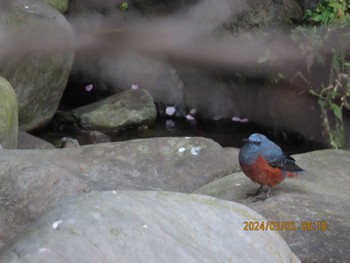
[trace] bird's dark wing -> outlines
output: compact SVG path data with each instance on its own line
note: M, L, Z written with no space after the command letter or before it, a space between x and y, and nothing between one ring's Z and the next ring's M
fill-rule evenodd
M268 162L269 165L275 168L279 168L283 170L289 171L293 171L297 172L298 171L305 171L297 165L296 166L295 159L291 157L284 153L283 154L280 158L269 161Z

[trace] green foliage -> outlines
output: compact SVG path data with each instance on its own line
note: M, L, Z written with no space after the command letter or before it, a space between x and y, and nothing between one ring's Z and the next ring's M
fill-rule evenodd
M129 6L127 2L123 2L119 5L119 9L122 11L127 11L127 10Z
M318 102L320 106L321 111L321 115L323 126L329 137L328 139L330 144L333 148L345 148L345 134L343 122L343 117L342 110L346 103L347 98L349 98L350 92L349 87L345 95L338 91L341 87L340 78L344 77L348 78L348 76L339 75L335 85L330 85L326 88L322 88L321 91L317 92L310 88L310 93L318 98ZM330 117L335 115L335 119ZM340 105L338 103L340 100Z
M310 26L299 26L293 32L291 37L300 47L306 57L306 65L309 74L312 74L311 69L314 64L320 64L329 68L329 74L328 83L324 83L320 86L314 87L312 82L308 80L310 84L309 93L316 97L320 106L322 123L330 144L334 148L346 148L344 125L343 122L343 108L350 109L350 83L349 79L350 73L350 53L348 50L348 44L350 40L349 24L350 20L350 5L349 1L339 0L332 0L328 1L322 0L314 10L307 10L304 17L305 22ZM302 76L306 79L308 77Z
M314 10L306 10L304 17L304 20L308 22L326 25L330 23L336 23L340 21L348 21L350 18L349 10L350 6L347 0L321 0L317 6Z

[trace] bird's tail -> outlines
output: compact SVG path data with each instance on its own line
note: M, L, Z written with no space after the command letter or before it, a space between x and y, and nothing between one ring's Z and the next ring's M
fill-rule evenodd
M297 177L299 175L304 173L304 170L300 170L302 171L287 171L287 176L290 177Z

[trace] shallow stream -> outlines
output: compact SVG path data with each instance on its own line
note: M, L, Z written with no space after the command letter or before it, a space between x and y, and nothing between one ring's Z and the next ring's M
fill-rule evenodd
M106 133L113 141L124 141L133 139L159 137L165 137L194 136L210 138L224 147L241 147L243 139L248 137L253 133L262 133L281 146L284 151L290 154L307 152L324 148L323 146L313 141L304 138L298 135L290 133L276 132L271 130L267 130L251 123L242 123L230 121L188 121L182 118L158 118L154 124L146 129L142 128L129 128L118 132ZM80 145L92 144L89 132L65 132L55 131L49 126L32 134L36 136L52 143L56 146L59 146L61 138L68 137L76 139Z

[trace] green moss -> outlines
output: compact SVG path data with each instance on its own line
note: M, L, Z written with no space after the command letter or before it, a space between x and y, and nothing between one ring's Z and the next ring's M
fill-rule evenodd
M0 144L5 148L16 148L17 144L18 130L18 107L15 93L11 85L8 81L1 77L0 78Z
M57 10L61 13L64 14L66 11L67 13L68 7L68 0L42 0L47 3Z
M28 37L35 39L43 38L43 34L47 32L55 34L60 33L66 37L67 41L59 47L49 51L43 52L20 52L12 53L0 62L0 74L10 81L17 94L19 109L19 122L22 130L28 130L39 127L44 124L52 117L55 112L67 81L73 59L72 31L68 23L64 23L65 21L63 17L58 17L56 12L42 3L34 4L27 9L22 5L20 5L15 2L9 2L2 5L0 11L0 22L4 31L13 34L28 34ZM35 14L29 11L31 9L35 10Z

